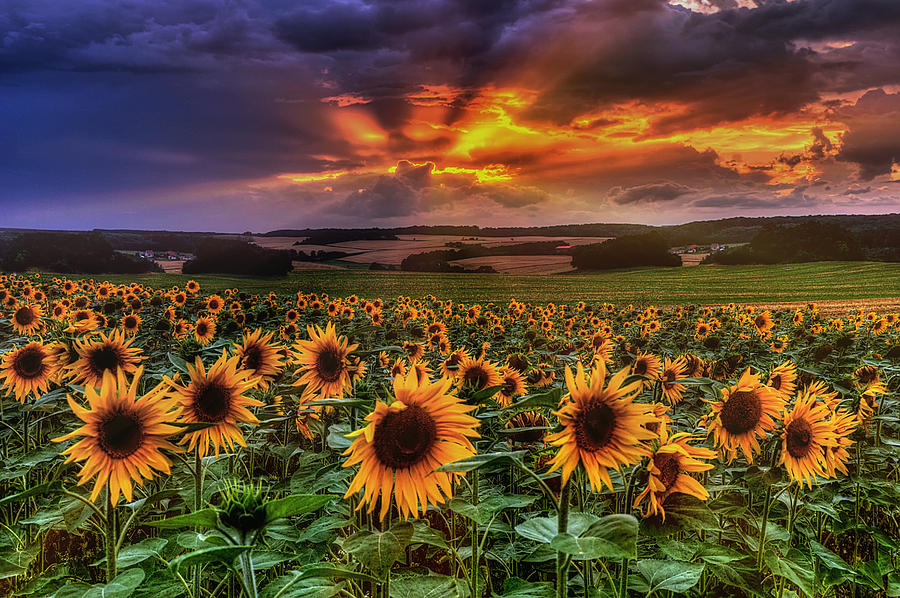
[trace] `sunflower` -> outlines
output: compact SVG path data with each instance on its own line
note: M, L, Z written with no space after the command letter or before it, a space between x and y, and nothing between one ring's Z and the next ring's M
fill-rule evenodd
M119 368L128 373L134 373L141 359L141 349L130 346L134 339L126 339L124 331L118 330L108 334L100 333L100 338L75 340L75 349L79 358L67 367L73 383L89 386L99 387L103 379L104 372L116 372Z
M17 308L13 314L11 321L15 330L22 335L29 335L39 331L42 327L42 322L43 310L41 306L36 304L26 304Z
M458 378L460 374L460 364L464 361L471 358L470 354L464 349L458 349L449 354L449 355L441 364L441 371L443 376L450 379Z
M297 430L305 439L312 440L315 435L309 426L312 420L319 420L319 412L321 407L306 405L308 403L319 399L318 395L307 388L304 388L298 401L295 423Z
M835 445L825 447L825 472L827 477L836 477L837 470L848 476L846 464L850 459L850 454L847 448L854 443L849 437L856 429L858 424L856 414L842 410L832 412L830 423L835 435Z
M203 346L209 344L214 337L216 332L216 323L213 318L206 316L200 316L193 326L193 330L194 338Z
M394 399L391 405L378 401L373 412L364 418L369 424L347 436L355 439L344 454L349 456L343 467L361 464L344 498L362 491L361 508L368 503L368 512L373 512L380 494L380 518L384 519L390 508L392 494L403 517L416 516L425 512L429 504L438 505L451 496L453 483L460 474L434 471L440 466L475 455L475 450L469 438L479 438L475 429L480 423L467 413L475 407L467 405L450 393L451 381L443 378L435 382L420 380L413 371L403 376L395 377L393 383Z
M662 395L671 405L675 405L682 401L685 386L676 382L684 377L684 371L687 365L686 361L682 356L674 360L666 358L659 374Z
M502 386L495 397L498 403L504 406L510 405L515 397L525 394L525 387L523 377L519 371L509 367L503 366L498 369L500 376L500 383Z
M166 398L164 385L160 385L141 397L136 396L143 368L138 368L130 385L121 369L114 375L108 370L104 371L99 391L89 386L84 389L89 408L85 408L68 395L68 403L74 414L85 423L75 431L52 440L59 443L79 436L84 437L61 453L68 456L66 463L86 461L79 473L79 486L97 476L90 498L94 502L104 487L108 487L110 504L117 505L121 493L129 503L133 498L133 482L143 485L144 479L151 479L156 475L154 470L168 474L172 462L162 453L162 449L177 450L168 440L169 436L181 432L179 428L163 423L175 419L177 407L172 400Z
M425 352L425 348L419 343L408 341L402 344L403 349L407 356L411 360L415 360L420 359L424 356Z
M213 314L217 314L224 308L225 304L224 300L218 295L212 295L207 298L206 303L206 308L209 312Z
M638 353L635 358L634 362L631 367L631 375L640 376L646 378L639 381L641 391L650 385L652 380L657 378L659 374L661 366L660 360L653 354Z
M121 326L123 331L127 334L135 334L139 328L141 321L141 317L133 313L122 317L121 322Z
M665 428L661 430L660 443L651 456L647 468L649 475L646 488L634 499L633 508L637 509L640 504L646 498L648 502L646 509L641 508L642 517L659 516L665 521L664 503L670 495L676 493L689 494L701 500L707 500L710 494L701 483L689 474L712 469L713 465L701 460L715 458L716 452L705 448L692 446L688 443L693 437L687 433L680 433L669 436Z
M874 366L862 366L855 370L853 374L853 385L862 389L870 394L885 394L888 390L880 379L880 374L878 369Z
M580 362L574 377L570 368L566 367L565 376L569 394L563 398L563 406L555 413L564 427L561 432L548 436L547 443L561 448L551 462L551 472L562 467L562 484L566 483L580 462L588 475L592 488L598 492L604 482L612 491L612 485L608 469L637 463L643 456L650 455L645 443L658 436L643 426L655 420L651 406L632 402L639 390L639 382L623 385L629 369L624 367L610 379L608 385L604 388L607 372L604 362L599 360L588 378Z
M500 373L495 364L481 357L477 358L467 357L460 362L459 367L459 385L467 387L475 391L479 391L492 387L497 386L501 384L501 378Z
M258 387L263 390L267 390L270 383L284 370L284 361L279 351L280 346L272 341L274 332L263 333L262 329L258 329L253 332L244 334L241 344L235 342L236 354L239 358L240 368L248 372L250 376L257 378Z
M783 363L772 370L768 377L766 385L780 394L786 401L796 389L796 383L797 377L796 364L789 360Z
M47 393L48 385L53 378L59 366L57 356L53 350L40 342L34 341L3 355L0 364L0 377L3 381L3 386L14 392L16 399L23 403L30 391L37 399L40 393Z
M767 437L767 431L775 430L775 421L781 416L785 406L783 398L775 391L761 383L757 374L751 374L748 367L734 386L722 389L722 400L711 403L712 411L708 430L714 434L716 445L727 454L729 463L736 457L738 448L742 450L749 463L753 463L753 455L760 451L757 437Z
M533 410L519 413L506 422L504 427L508 432L509 441L514 444L521 444L526 445L538 443L542 443L547 435L547 431L550 427L550 421L539 411Z
M179 444L188 443L188 451L196 447L201 457L206 455L211 444L217 457L223 445L232 450L235 443L246 447L243 435L237 423L257 424L258 420L247 407L263 406L262 402L244 395L258 383L246 370L239 370L240 357L236 355L229 358L223 349L223 354L207 371L198 355L193 365L187 365L190 382L183 386L168 380L173 387L173 394L178 400L182 409L181 421L188 423L207 423L212 425L203 429L185 434Z
M755 316L752 321L756 330L759 335L764 336L775 326L770 311L767 310Z
M345 391L352 389L351 372L347 356L357 348L357 344L350 345L346 337L337 335L333 323L329 322L324 331L319 327L308 326L307 330L310 337L309 341L298 341L295 346L297 350L294 355L300 366L298 371L302 375L293 385L309 385L312 390L326 397L343 398Z
M831 414L826 404L817 401L815 395L809 394L797 398L792 410L785 413L782 435L782 444L781 457L779 463L784 465L791 479L802 486L805 482L810 489L817 475L825 477L827 474L825 470L826 464L825 449L837 445Z
M189 280L186 285L186 289L188 293L194 294L200 291L200 286L197 282L193 280Z

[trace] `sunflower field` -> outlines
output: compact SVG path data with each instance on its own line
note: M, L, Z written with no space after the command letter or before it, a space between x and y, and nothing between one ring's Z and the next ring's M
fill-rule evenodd
M795 311L762 311L736 305L666 307L606 304L461 304L435 297L331 297L304 292L253 294L235 288L211 295L193 280L181 289L32 275L0 275L0 595L69 598L147 596L282 598L518 598L696 596L900 596L900 429L896 396L900 380L900 320L896 314L851 312L841 317L822 317L814 303Z

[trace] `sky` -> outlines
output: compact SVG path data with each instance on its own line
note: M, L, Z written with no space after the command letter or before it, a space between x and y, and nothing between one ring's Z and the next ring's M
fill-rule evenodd
M900 212L900 0L191 0L0 0L0 226L67 229L124 228L236 232L309 227L385 227L418 224L537 225L594 222L674 223L738 216Z

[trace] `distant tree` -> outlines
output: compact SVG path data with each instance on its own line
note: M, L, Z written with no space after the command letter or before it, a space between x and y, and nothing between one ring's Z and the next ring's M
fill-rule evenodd
M839 224L819 221L808 221L794 226L778 226L769 224L762 227L747 245L712 254L704 261L708 263L735 264L757 264L794 263L816 261L842 261L861 260L866 258L866 253L855 236Z
M270 276L283 276L292 270L291 252L274 250L238 240L212 237L208 237L198 242L196 258L186 262L183 267L183 272L187 274L213 273Z
M663 237L656 232L623 236L600 243L574 247L568 251L573 256L572 265L581 270L600 270L646 266L681 266L681 261L679 257L669 252L669 246Z
M7 271L21 271L33 268L54 272L91 274L100 273L123 273L127 274L163 271L155 262L137 258L114 250L108 241L99 232L70 232L37 231L18 234L0 245L0 268Z

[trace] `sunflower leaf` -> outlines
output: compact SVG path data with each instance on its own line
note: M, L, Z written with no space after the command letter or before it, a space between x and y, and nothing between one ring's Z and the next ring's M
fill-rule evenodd
M3 497L0 501L0 506L4 505L31 497L59 492L63 489L60 481L53 481L37 485L19 493Z
M189 527L203 527L212 528L216 526L218 521L218 510L214 508L207 508L194 512L181 515L157 521L148 522L145 524L155 527L166 529L177 529Z
M236 558L245 552L252 549L252 546L228 546L205 548L182 555L176 558L169 563L169 568L175 573L179 573L183 568L206 563L222 563L230 566Z
M660 590L667 590L677 593L683 593L698 583L705 566L704 564L676 561L649 559L637 561L637 568L648 584L648 594Z
M329 502L336 498L336 495L319 495L297 494L268 502L265 507L266 511L266 524L270 523L276 519L283 518L309 513L317 510Z
M560 387L555 387L545 393L527 395L523 397L518 401L506 408L511 409L536 408L540 407L557 408L563 395L563 389Z
M381 577L404 553L414 534L414 526L408 522L403 522L384 532L379 532L364 530L355 533L344 540L342 546L344 551L353 555L361 564Z
M500 452L480 454L444 465L434 471L447 472L467 472L482 468L488 465L511 461L518 465L521 463L520 458L528 452L526 451L515 451L511 452Z

